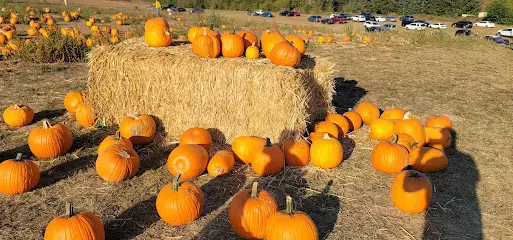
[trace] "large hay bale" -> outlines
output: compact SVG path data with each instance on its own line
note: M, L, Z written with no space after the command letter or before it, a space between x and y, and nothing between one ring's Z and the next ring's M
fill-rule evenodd
M94 106L97 118L112 124L118 123L123 116L130 113L143 113L152 115L161 122L168 139L177 139L182 131L191 127L198 126L210 129L213 134L214 141L231 143L236 136L247 135L269 137L274 141L281 141L287 137L297 136L304 133L309 122L324 118L327 112L333 111L332 96L334 90L333 65L326 60L305 56L297 69L274 66L268 59L252 60L241 58L231 59L227 58L203 59L193 55L190 45L175 46L164 48L149 48L141 38L128 40L113 46L97 46L90 54L90 67L88 79L89 99Z

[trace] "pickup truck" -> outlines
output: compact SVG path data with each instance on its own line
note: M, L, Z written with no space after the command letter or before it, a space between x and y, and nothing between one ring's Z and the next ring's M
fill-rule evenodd
M499 36L502 36L513 37L513 28L508 28L506 29L505 29L497 31L497 33L495 33Z

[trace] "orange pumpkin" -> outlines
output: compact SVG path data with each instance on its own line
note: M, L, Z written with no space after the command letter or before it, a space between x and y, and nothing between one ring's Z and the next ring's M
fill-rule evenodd
M75 113L76 111L76 109L79 105L84 103L86 96L86 95L87 94L76 91L71 91L65 96L64 101L64 105L67 111L71 113Z
M412 117L410 113L406 113L404 119L396 120L395 119L394 129L394 133L404 133L409 135L415 139L418 143L418 147L423 147L426 140L425 131L423 124L418 120Z
M252 43L254 44L246 48L245 54L246 58L251 59L256 59L260 58L260 53L258 47L255 46L255 42Z
M83 103L85 104L80 104L76 109L76 117L78 124L84 127L91 127L93 126L95 122L94 118L94 113L93 108L91 104L87 104Z
M73 139L71 131L64 125L60 124L55 124L53 127L47 119L42 121L43 126L40 126L34 129L29 133L28 140L28 144L31 151L36 157L41 158L53 158L59 155L66 153L71 147L73 143Z
M288 139L283 142L282 149L284 153L286 164L290 166L304 166L308 164L310 157L310 147L307 141L303 139L293 140L295 139Z
M221 150L216 153L209 162L207 168L208 174L214 177L215 177L227 174L233 169L235 160L232 152L224 150Z
M44 240L51 240L58 239L62 240L83 239L105 240L105 232L103 224L100 218L89 212L84 211L74 212L73 206L70 201L66 206L66 211L65 215L59 216L53 219L47 226L44 233Z
M433 116L428 116L426 122L425 126L428 127L438 127L447 129L449 131L453 130L452 129L452 123L450 119L447 116L443 115L437 115Z
M308 137L308 138L310 141L312 143L317 140L322 139L324 136L325 132L311 132Z
M285 41L286 42L282 42L275 44L270 53L270 56L266 55L271 61L274 64L280 66L296 67L300 62L301 60L301 54L298 50L298 49L293 46L290 45L290 43Z
M220 55L221 44L219 38L216 37L212 35L207 34L207 31L205 27L203 35L200 35L196 37L192 43L192 47L193 51L197 56L207 58L215 58Z
M349 123L350 129L351 130L353 131L359 129L362 125L362 119L358 112L352 111L348 111L343 114L343 116L347 118Z
M251 189L242 190L236 194L230 204L228 215L231 226L237 235L245 239L262 239L265 237L266 225L268 218L278 210L278 207L274 197L269 192L265 190L258 191L258 183L254 182Z
M403 170L394 179L391 186L391 198L395 207L406 213L417 214L426 211L431 201L433 188L431 182L427 176L415 170Z
M221 43L222 53L223 57L234 58L242 56L244 53L245 48L244 47L244 41L242 37L238 35L231 34L228 32L221 37Z
M33 121L34 117L34 113L32 109L30 107L23 105L12 105L5 109L3 113L3 119L5 123L9 126L14 127L21 127L29 124Z
M240 161L247 164L251 163L254 154L257 148L265 145L266 143L266 139L258 137L250 136L241 136L236 138L235 138L233 142L232 143L232 150L234 153L235 158Z
M204 33L204 29L200 27L196 27L194 26L190 28L188 32L188 41L192 43L196 37L202 35Z
M114 28L112 29L111 30L111 35L114 36L114 37L119 35L119 30Z
M299 211L293 209L293 204L291 196L286 196L286 209L283 211L278 211L271 215L266 224L265 239L268 240L315 240L319 239L319 236L317 228L314 222L306 213Z
M391 120L396 119L403 119L405 114L404 110L396 108L392 108L394 109L389 109L384 111L381 115L380 118L383 119L387 119Z
M355 110L360 115L362 119L365 124L370 125L374 120L379 118L380 114L379 108L377 107L373 104L367 102L363 102L359 104Z
M447 148L451 145L452 139L451 133L446 129L445 128L435 127L425 127L426 143L429 146L443 151L443 150Z
M27 35L30 36L36 36L38 33L37 29L31 27L31 29L30 27L27 31Z
M243 31L240 31L236 34L243 38L244 44L244 48L246 49L254 44L255 42L254 46L258 48L258 37L253 33L249 31L241 30Z
M120 182L128 179L133 177L137 172L139 168L139 158L137 154L134 149L125 145L118 144L114 144L107 147L100 153L96 161L96 170L98 175L103 179L108 182Z
M301 55L305 55L304 54L306 50L306 46L304 41L303 40L303 39L298 36L287 36L285 39L290 43L296 48L297 48Z
M0 45L2 45L6 44L8 40L6 36L4 34L0 33Z
M71 17L69 16L64 16L64 21L67 22L71 22Z
M201 189L195 184L191 182L179 182L180 174L179 174L174 178L172 183L165 186L158 194L156 200L156 210L161 219L165 221L165 222L174 226L180 226L192 222L201 216L204 206L204 195Z
M264 146L256 147L257 148L253 154L251 162L252 167L255 173L259 174L264 176L278 173L284 166L285 158L281 149L276 145L272 145L270 139L266 137L266 143Z
M448 159L445 154L441 151L437 149L428 147L423 147L413 150L410 154L410 159L409 164L416 170L427 173L440 171L444 169L448 166Z
M119 125L119 129L121 137L128 139L134 144L148 144L152 142L155 136L156 128L156 124L152 117L148 115L142 114L135 115L131 114L124 117L121 121Z
M146 22L145 27L144 34L144 38L146 42L149 46L156 47L166 47L170 45L172 41L172 35L169 31L169 27L168 22L160 18L151 19ZM116 21L121 21L120 19Z
M326 120L328 122L334 123L338 128L338 132L344 134L342 135L346 135L349 133L350 129L350 124L347 118L342 115L335 113L331 113L327 115Z
M167 165L168 170L172 176L176 176L181 173L181 179L186 180L194 178L202 174L206 170L208 162L208 154L206 150L202 147L198 145L192 144L185 144L177 147L171 152L168 158Z
M398 140L397 139L397 144L404 146L408 151L409 152L410 152L417 148L418 141L417 143L410 135L403 133L399 133L397 134L393 134L397 136Z
M200 145L205 148L206 151L208 152L212 145L212 138L209 132L205 129L197 127L192 128L188 129L181 134L179 142L180 145L187 144L195 144Z
M266 31L262 33L261 40L261 45L262 51L267 58L271 58L271 52L275 45L279 43L286 42L286 41L281 35L278 31L276 31L266 30Z
M346 35L342 37L344 38L341 40L345 43L349 42L350 41L350 37Z
M331 138L326 132L323 138L312 142L311 146L310 151L311 164L314 166L326 169L334 168L338 166L343 160L343 147L341 143L336 139Z
M108 147L112 145L121 145L127 148L133 148L132 142L130 140L122 138L119 131L116 131L115 135L112 135L108 136L99 144L97 152L99 156L107 147Z
M383 141L379 142L375 147L372 152L371 157L371 161L374 168L384 173L391 174L395 174L400 172L404 167L408 165L409 159L409 155L408 151L404 146L397 144L397 135L393 135L391 142Z
M325 121L321 121L316 124L314 128L315 130L315 132L320 132L327 133L332 137L338 140L339 134L338 126L335 124L331 122Z
M27 160L22 160L22 154L18 153L15 159L6 160L0 163L0 192L9 195L13 195L23 193L28 191L37 186L38 182L40 178L40 171L37 165L33 161Z
M369 137L375 140L384 141L391 140L392 136L394 133L394 123L392 120L384 119L377 119L373 121L372 122L369 128Z

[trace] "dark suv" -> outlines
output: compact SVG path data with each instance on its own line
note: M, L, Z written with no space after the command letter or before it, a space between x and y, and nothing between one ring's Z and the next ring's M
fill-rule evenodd
M295 15L294 12L290 11L282 11L284 12L280 12L279 15L282 16L294 16Z
M470 36L474 35L472 31L470 30L465 30L459 29L461 30L457 30L455 34L455 36Z
M468 21L459 21L457 22L452 24L452 27L461 28L472 28L473 25L472 22Z
M400 20L403 21L412 21L412 22L414 21L414 17L410 15L405 15L401 17Z

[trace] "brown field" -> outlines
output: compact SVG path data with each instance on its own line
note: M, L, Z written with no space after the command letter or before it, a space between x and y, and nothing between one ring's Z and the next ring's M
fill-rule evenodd
M446 150L449 161L449 167L441 172L428 174L435 188L431 205L426 213L415 215L405 214L395 208L390 200L389 187L394 177L377 172L370 163L370 154L376 142L368 137L368 126L356 131L342 140L345 152L344 162L336 169L323 170L309 166L302 168L288 167L277 175L259 178L249 167L238 164L229 175L215 178L205 174L194 180L205 193L205 208L203 214L196 222L180 227L173 227L160 220L155 209L155 196L171 179L166 167L166 160L174 145L157 142L149 146L136 148L141 160L141 167L136 177L118 184L107 183L97 176L94 167L98 143L106 136L113 133L116 129L105 127L86 129L79 127L74 118L64 110L62 99L69 90L86 90L87 63L66 63L36 64L17 61L0 61L0 110L16 103L29 105L36 113L36 119L31 125L17 129L8 127L0 121L0 161L12 158L20 151L28 158L32 156L27 145L27 134L45 118L68 125L74 134L74 145L67 155L48 160L36 160L41 172L40 184L30 192L15 196L0 195L0 239L42 239L45 227L52 218L63 213L66 201L73 201L76 208L92 212L101 218L106 228L107 239L237 239L226 216L232 195L256 181L275 195L280 207L284 208L285 194L295 198L296 208L307 213L314 219L322 239L513 239L513 189L513 132L511 126L513 115L513 79L510 73L513 51L476 38L453 38L438 41L431 38L424 40L420 34L402 31L396 34L369 34L374 42L370 44L351 43L313 44L308 54L325 57L336 64L336 94L333 102L340 114L364 101L372 102L382 109L401 108L412 112L421 119L434 114L445 114L453 120L453 146ZM256 17L246 17L244 12L216 11L219 15L232 18L265 20L270 27L279 25L283 28L310 28L324 33L345 32L349 25L356 32L364 32L360 22L327 26L305 22L306 15L297 19L280 17L269 20ZM136 5L124 2L74 0L75 4L129 10ZM478 29L480 36L495 33L496 29ZM86 32L82 22L62 26L77 26ZM404 42L396 38L415 38ZM188 14L181 14L185 18L195 19ZM455 29L449 29L448 33L452 35ZM251 29L261 29L250 24ZM219 144L216 148L227 147Z

